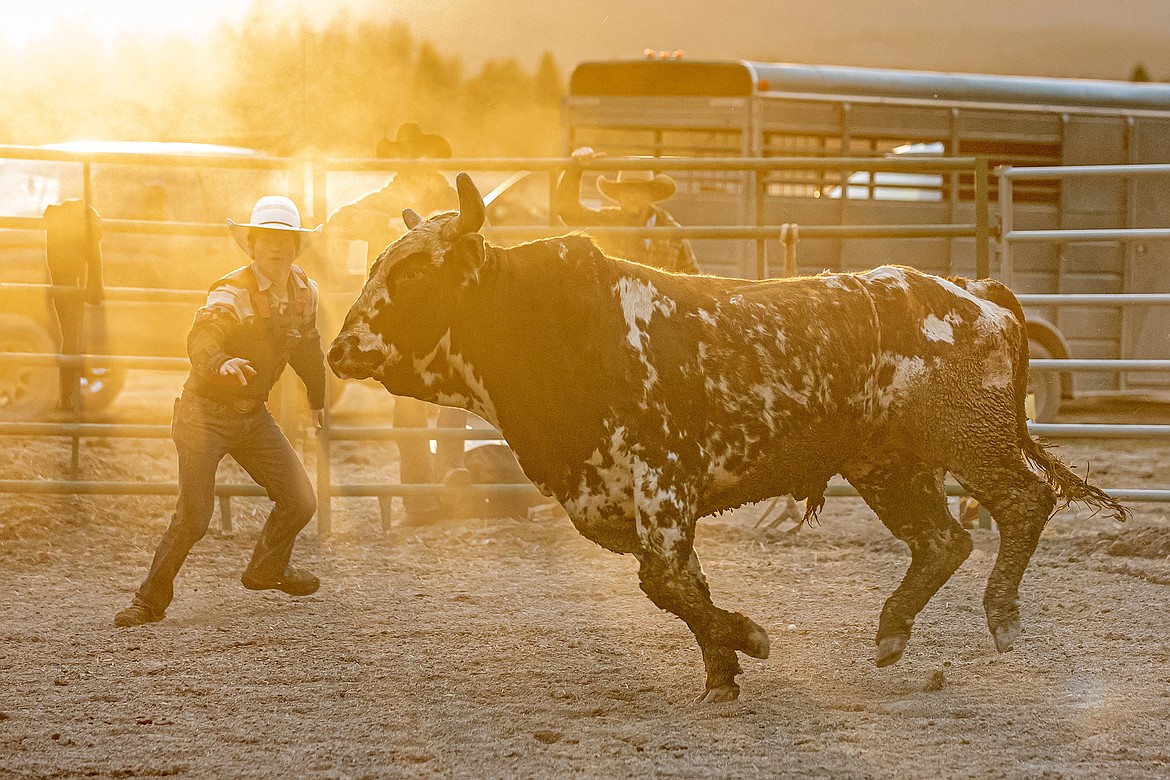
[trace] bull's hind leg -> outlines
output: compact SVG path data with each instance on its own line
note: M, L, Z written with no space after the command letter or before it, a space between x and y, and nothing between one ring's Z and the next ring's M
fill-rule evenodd
M646 481L636 479L637 528L641 549L635 554L640 563L639 575L641 588L658 607L679 616L693 632L702 651L706 673L705 693L698 699L703 702L731 701L737 698L740 690L734 678L742 671L735 651L741 651L760 659L769 655L769 639L764 629L742 614L729 612L714 606L706 579L693 548L694 520L677 502L674 491L665 491L656 479L652 480L653 493L648 493Z
M978 463L965 464L952 470L956 478L989 512L995 521L1000 535L999 551L984 596L984 605L989 629L999 652L1009 651L1022 629L1019 614L1019 585L1045 525L1055 507L1055 496L1051 488L1028 469L1017 447L1004 447L1002 452L982 452Z
M973 548L970 536L951 516L946 501L943 470L930 468L908 456L901 454L853 468L844 474L890 531L909 546L912 557L911 563L900 585L884 604L876 638L877 646L876 665L883 668L900 660L909 639L914 619L938 590L967 558Z

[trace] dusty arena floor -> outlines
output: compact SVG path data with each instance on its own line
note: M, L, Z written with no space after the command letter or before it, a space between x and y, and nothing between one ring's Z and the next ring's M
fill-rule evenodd
M907 553L857 499L829 499L818 526L793 533L754 530L761 506L703 521L698 546L718 604L748 614L771 632L772 658L744 659L743 694L737 703L693 707L704 680L699 652L684 624L654 608L638 589L635 563L582 540L565 520L472 520L382 532L374 499L335 500L335 535L323 540L309 527L295 557L322 577L322 589L307 599L246 591L237 581L267 507L265 501L237 500L233 534L213 533L196 547L179 578L177 599L162 624L115 630L111 617L132 597L170 514L170 498L0 496L0 778L235 777L251 778L512 777L1131 778L1170 775L1170 525L1165 504L1135 504L1135 518L1124 526L1071 509L1050 522L1023 586L1025 631L1013 652L998 656L986 631L980 598L998 540L994 530L974 530L975 553L921 614L904 660L882 671L872 665L877 614L909 562ZM1060 445L1062 455L1108 487L1164 487L1170 483L1170 444L1078 441ZM86 443L80 463L86 478L171 480L174 449L165 441L96 440ZM0 480L66 476L70 450L64 440L0 440ZM336 477L383 478L392 467L393 447L362 446L340 454ZM1118 421L1169 422L1108 405L1094 410ZM166 396L142 400L143 409L167 409Z

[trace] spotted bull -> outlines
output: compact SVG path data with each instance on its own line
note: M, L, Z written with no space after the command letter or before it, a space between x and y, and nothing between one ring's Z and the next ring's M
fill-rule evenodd
M760 659L769 656L768 633L748 617L715 606L693 544L697 518L784 493L808 499L806 519L819 512L829 478L841 473L912 554L909 570L880 613L876 665L896 663L905 651L915 616L971 553L971 538L949 513L943 483L948 472L988 509L1000 528L999 553L983 597L987 621L998 651L1009 651L1020 630L1017 586L1057 501L1081 501L1124 519L1128 510L1077 476L1029 437L1024 418L1027 352L1020 306L1009 290L996 282L937 278L903 267L762 282L676 275L606 256L585 236L573 235L507 248L490 246L481 235L483 203L469 177L459 175L460 210L424 220L408 208L402 215L410 231L380 254L329 353L329 365L341 378L375 378L393 393L472 410L500 428L530 480L562 504L578 531L601 546L637 557L641 588L657 606L682 618L697 638L706 668L705 702L737 698L738 651Z

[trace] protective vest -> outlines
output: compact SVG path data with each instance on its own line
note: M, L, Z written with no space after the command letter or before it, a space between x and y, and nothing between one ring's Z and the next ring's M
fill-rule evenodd
M210 304L200 309L188 337L188 351L192 359L192 372L185 385L186 389L215 400L233 402L237 399L265 400L286 364L291 364L305 382L312 408L321 408L324 402L324 368L319 336L314 324L312 283L301 268L293 266L292 270L300 284L290 278L288 288L290 301L283 314L270 307L267 292L261 292L258 276L250 265L231 271L210 287L210 296L226 297L216 291L222 288L235 303L233 317L217 316L216 311L221 307L229 308L226 303ZM244 358L257 373L245 387L217 373L219 366L228 356Z
M211 285L211 291L226 286L242 287L248 291L254 315L261 319L271 319L272 315L267 294L260 290L259 281L251 265L231 271ZM303 318L308 307L310 294L308 277L305 271L294 264L291 268L291 273L301 282L301 286L295 286L294 305L299 316Z

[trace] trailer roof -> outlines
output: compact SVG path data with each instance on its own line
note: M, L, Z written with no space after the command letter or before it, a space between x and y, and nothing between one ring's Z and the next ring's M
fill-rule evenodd
M654 95L728 97L785 92L819 94L896 97L943 101L983 102L1170 110L1170 84L1140 83L1100 80L937 72L804 64L647 58L643 59L582 62L574 69L570 81L570 95L622 96Z

